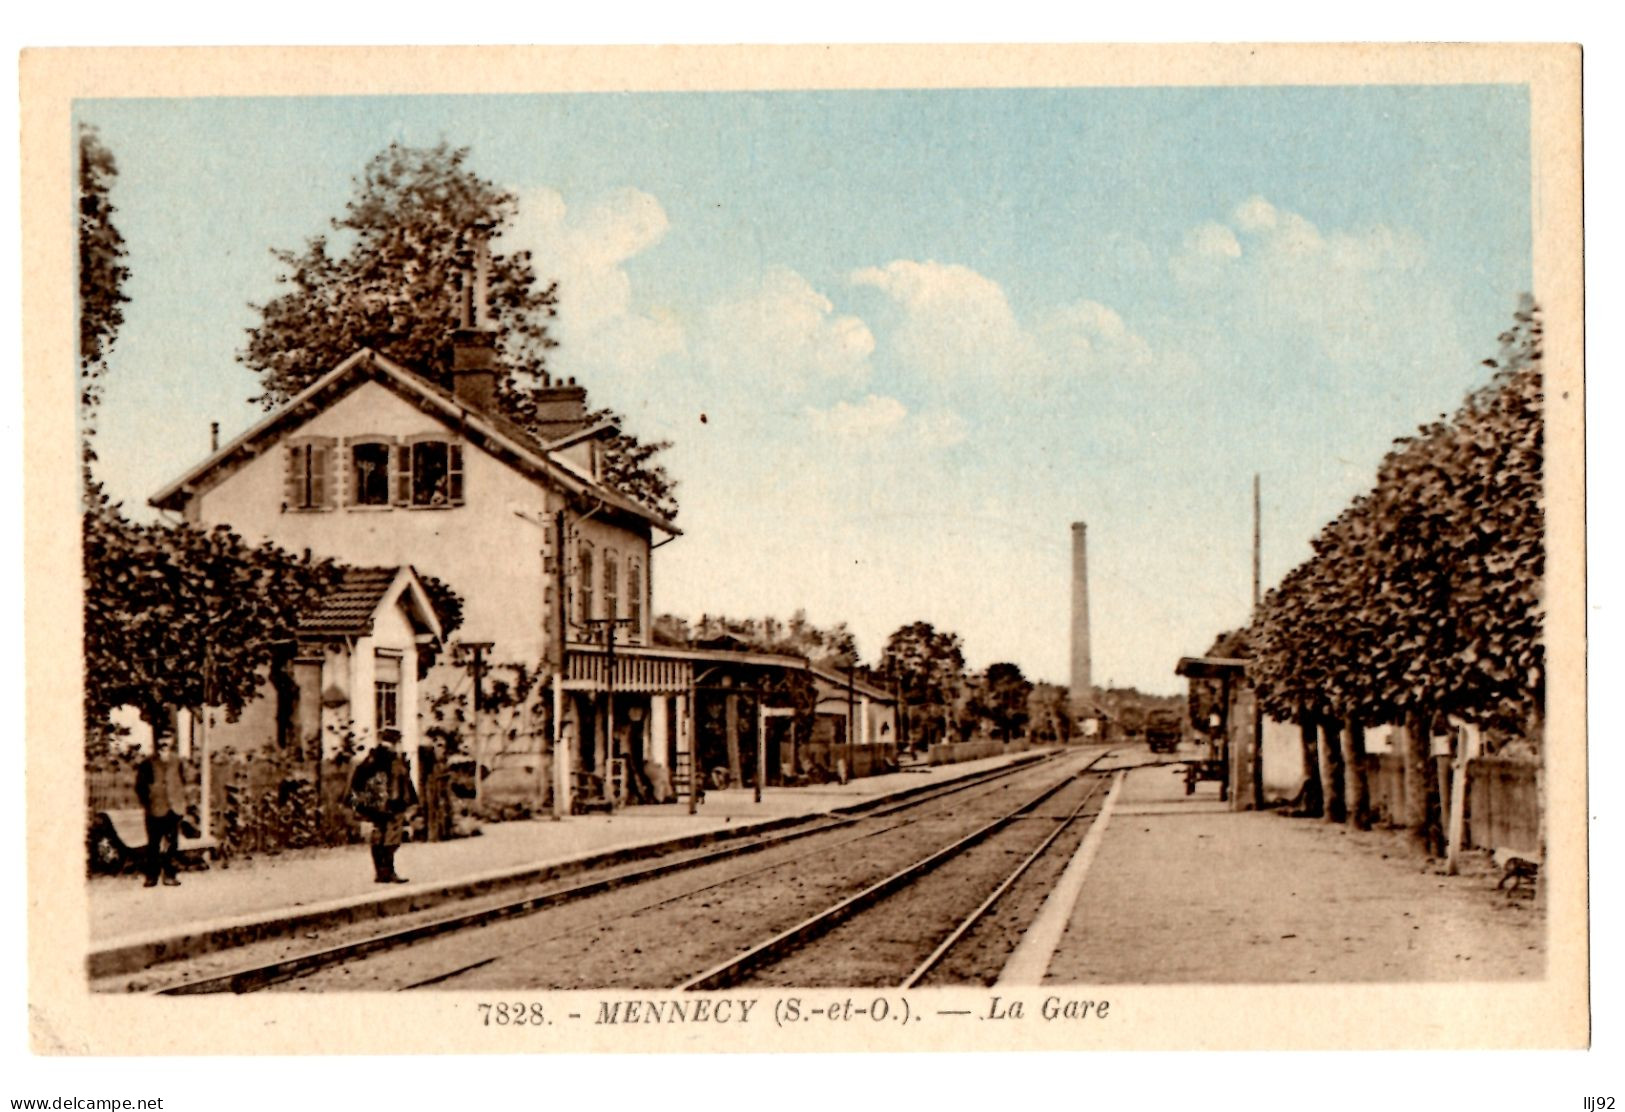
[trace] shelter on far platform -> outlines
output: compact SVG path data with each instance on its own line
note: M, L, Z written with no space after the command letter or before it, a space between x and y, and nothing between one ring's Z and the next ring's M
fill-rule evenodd
M1261 720L1257 712L1256 697L1246 677L1248 662L1245 658L1196 656L1180 658L1175 673L1187 679L1195 695L1199 688L1209 697L1193 700L1207 707L1201 723L1213 747L1211 761L1216 762L1223 795L1237 811L1262 807Z

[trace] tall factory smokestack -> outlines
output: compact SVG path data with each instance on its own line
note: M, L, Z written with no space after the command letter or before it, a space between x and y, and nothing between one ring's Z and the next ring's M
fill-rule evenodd
M1093 716L1087 565L1086 523L1076 521L1072 526L1072 616L1071 639L1070 708L1076 729L1081 729L1083 720Z

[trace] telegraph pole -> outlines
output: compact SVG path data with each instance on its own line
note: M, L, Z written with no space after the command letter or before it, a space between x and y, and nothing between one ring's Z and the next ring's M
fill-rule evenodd
M611 794L613 763L615 759L614 712L616 627L633 624L631 618L610 617L599 619L587 619L585 623L591 630L601 626L606 630L607 662L605 685L606 701L605 728L605 756L606 768L599 770L604 779L607 794Z
M472 735L470 747L474 762L474 798L476 805L481 804L483 793L482 780L480 728L481 724L481 696L484 665L484 653L493 647L493 642L464 642L461 647L471 653L470 667L473 691L472 700Z
M569 813L570 775L569 767L572 755L567 751L563 729L564 689L568 663L567 632L569 610L568 581L567 530L566 510L562 508L554 513L550 526L552 537L553 617L551 635L554 670L552 727L553 741L553 820L561 820Z
M1260 474L1256 472L1253 478L1253 548L1252 557L1253 591L1252 599L1255 612L1261 601L1261 519Z
M1251 771L1253 806L1255 810L1262 810L1264 801L1262 758L1263 726L1263 715L1255 697L1253 705L1253 730ZM1255 472L1253 484L1253 617L1256 621L1261 603L1261 515L1260 474Z

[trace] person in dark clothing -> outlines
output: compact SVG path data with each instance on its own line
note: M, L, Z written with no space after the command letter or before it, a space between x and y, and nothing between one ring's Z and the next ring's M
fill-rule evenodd
M185 799L185 785L179 758L174 753L172 739L165 735L154 734L154 751L139 764L136 775L136 794L143 808L147 838L145 869L147 887L157 886L160 876L166 886L178 886L176 855Z
M362 758L352 777L350 789L351 806L359 816L371 824L372 859L377 883L407 883L395 870L394 858L405 832L407 813L418 801L407 760L397 750L400 736L397 730L387 729L380 733L380 742Z

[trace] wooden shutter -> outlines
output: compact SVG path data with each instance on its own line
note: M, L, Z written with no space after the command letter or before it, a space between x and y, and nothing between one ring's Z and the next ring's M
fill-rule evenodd
M300 445L291 445L287 447L286 460L284 511L302 507L304 499L304 447Z
M310 448L310 507L318 509L329 508L333 485L331 471L333 453L331 445L327 443L311 443Z
M354 441L348 438L336 440L334 451L334 469L335 475L334 504L342 508L356 503L358 483L356 478L353 454Z
M412 487L411 446L408 442L397 445L392 455L394 462L393 503L398 506L409 506L411 502Z
M453 442L447 444L447 486L449 503L460 506L464 501L463 450L462 444Z
M632 638L641 640L643 623L642 568L641 560L636 556L629 558L628 583L628 615L631 619L630 632Z

